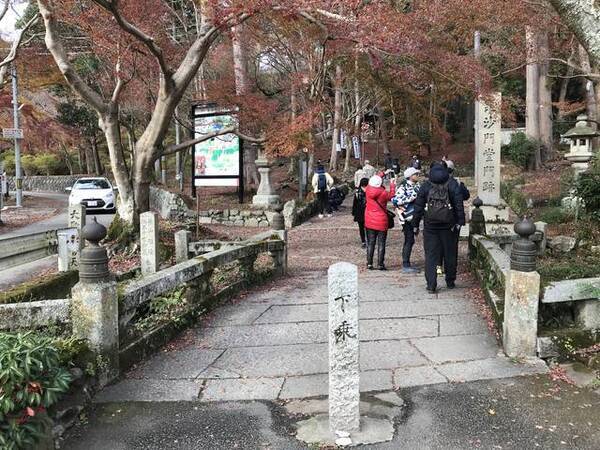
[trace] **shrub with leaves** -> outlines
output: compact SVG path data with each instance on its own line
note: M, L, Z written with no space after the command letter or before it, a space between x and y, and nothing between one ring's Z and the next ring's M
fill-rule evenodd
M586 212L596 219L600 219L600 163L597 159L589 170L579 176L576 186L577 196L582 198L584 203Z
M45 413L46 409L58 401L61 396L68 390L71 379L70 373L61 365L59 352L54 345L52 338L39 335L32 332L25 333L0 333L0 448L10 450L31 448L40 440L48 426L49 419Z
M527 169L530 161L536 149L540 145L536 141L529 138L522 132L518 132L513 135L509 144L501 147L502 155L504 156L523 169Z

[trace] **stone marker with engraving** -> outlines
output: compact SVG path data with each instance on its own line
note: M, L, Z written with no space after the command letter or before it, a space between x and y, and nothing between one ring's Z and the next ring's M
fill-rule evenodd
M332 265L328 270L329 312L329 408L330 432L340 437L359 430L360 422L359 405L360 401L359 386L359 320L358 273L356 265L344 262Z
M157 272L159 267L159 222L157 213L149 211L140 214L140 247L141 269L142 275L148 275Z
M477 195L483 202L483 208L485 216L488 220L508 220L509 212L507 205L502 200L500 196L500 186L501 178L500 174L501 154L501 108L502 98L500 93L496 93L486 100L480 99L476 104L478 109L477 113L476 134L476 173Z

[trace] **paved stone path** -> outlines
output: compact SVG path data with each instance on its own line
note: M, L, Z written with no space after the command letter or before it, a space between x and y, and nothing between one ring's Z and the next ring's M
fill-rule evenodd
M290 260L291 276L277 280L265 288L254 291L219 308L163 351L129 373L125 379L105 389L96 396L95 402L198 400L202 401L265 400L302 398L327 395L327 290L326 267L342 259L358 264L361 269L359 276L361 341L361 391L379 391L425 385L510 377L545 372L545 364L538 360L521 363L513 362L504 356L472 300L474 284L468 275L461 276L456 290L443 289L434 296L426 292L422 275L404 275L399 272L400 232L393 229L389 241L388 272L364 271L364 252L358 244L357 232L352 225L348 209L344 208L336 217L322 220L315 219L290 232ZM421 262L420 241L415 256L416 263Z

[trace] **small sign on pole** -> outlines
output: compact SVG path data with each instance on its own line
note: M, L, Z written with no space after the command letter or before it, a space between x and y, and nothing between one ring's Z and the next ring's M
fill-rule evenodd
M23 129L19 128L2 128L3 138L12 139L23 139Z

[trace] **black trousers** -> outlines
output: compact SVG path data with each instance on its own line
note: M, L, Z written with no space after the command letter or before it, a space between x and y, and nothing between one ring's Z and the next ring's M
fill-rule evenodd
M329 215L331 212L331 207L329 201L328 192L326 191L320 191L317 193L317 197L319 201L319 214L323 214L325 210Z
M367 237L367 264L372 266L376 243L378 250L378 263L379 267L384 266L385 252L386 249L387 231L379 231L370 229L366 229Z
M403 226L404 242L402 251L403 263L403 267L410 267L411 265L410 260L412 251L415 241L414 226L409 222L405 222Z
M456 255L458 255L458 249L460 238L460 229L454 231L455 235L455 245ZM444 264L444 254L441 254L438 266L443 266Z
M358 222L357 222L359 229L359 233L361 241L361 243L366 243L366 235L364 223Z
M450 229L442 229L438 230L425 228L423 235L425 255L425 276L428 288L433 289L437 288L437 266L442 255L444 256L444 266L446 282L454 282L456 278L457 266L456 232Z

